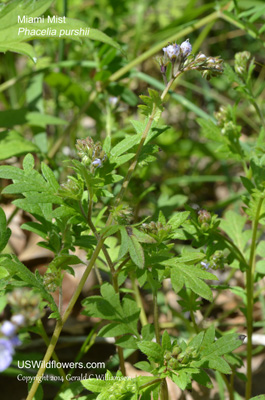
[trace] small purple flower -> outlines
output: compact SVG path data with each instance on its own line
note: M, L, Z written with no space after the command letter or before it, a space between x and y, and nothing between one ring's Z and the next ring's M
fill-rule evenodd
M13 337L16 332L16 327L12 322L8 321L4 321L0 329L3 334L8 337Z
M203 261L202 260L201 265L204 269L208 270L210 266L210 263L208 263Z
M167 55L170 60L174 59L178 57L180 53L180 47L176 44L172 44L174 45L168 45L168 46L163 48L164 53Z
M92 163L93 166L97 167L101 167L102 165L102 161L98 158L96 158Z
M16 314L12 316L11 319L12 322L19 327L23 326L24 324L25 326L25 317L21 314Z
M180 48L182 52L183 57L187 57L191 52L192 51L192 47L190 43L189 44L189 39L187 39L187 40L182 43L181 42Z
M109 102L112 107L115 107L117 104L119 99L117 98L119 97L112 96L110 97L109 98Z
M4 371L7 367L8 368L12 361L12 357L14 353L14 349L11 341L7 339L3 338L0 338L0 372Z

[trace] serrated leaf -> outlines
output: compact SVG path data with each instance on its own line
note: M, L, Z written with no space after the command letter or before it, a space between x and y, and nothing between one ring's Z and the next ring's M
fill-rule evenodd
M50 187L52 187L55 193L57 192L60 186L55 177L53 172L52 171L46 164L42 162L41 165L41 170L43 175L47 182L48 184L49 182Z
M111 151L111 155L117 157L123 154L127 151L129 150L137 144L139 143L141 136L141 134L137 134L139 135L134 135L128 136L120 142L115 146L113 147Z
M246 218L231 210L229 210L225 215L225 219L222 219L220 226L223 231L228 235L234 244L238 247L241 252L244 252L245 247L249 238L248 236L244 236L243 233L244 225L245 227Z
M180 226L186 221L189 216L190 212L189 211L185 211L183 212L179 212L174 215L169 219L168 224L172 226L173 229L177 229Z
M171 342L170 337L167 331L165 330L162 336L162 347L163 351L167 350L171 350Z
M138 346L141 351L145 354L146 354L148 358L152 361L160 363L164 362L163 361L163 351L161 347L158 343L146 341L141 341L143 342L138 343Z
M118 259L120 259L124 256L126 255L129 250L129 239L128 234L124 226L121 226L120 230L121 238L121 243L118 256Z
M46 289L45 287L35 276L24 264L20 262L16 256L6 257L1 263L4 268L12 275L16 275L20 277L24 283L25 286L29 286L37 289L40 294L41 294L42 298L46 300L49 304L52 310L55 314L56 318L59 318L59 314L58 309L54 300L50 293Z
M201 352L202 359L203 357L212 358L223 355L232 351L242 345L242 341L239 339L237 334L228 334L223 336L206 348Z
M181 390L185 390L187 386L188 382L187 374L183 371L181 370L179 371L178 371L177 375L175 374L171 374L171 377L173 381Z
M118 323L111 323L100 329L99 333L98 331L98 336L103 337L113 337L126 334L128 333L128 329L126 326L126 325Z
M201 279L216 279L216 277L210 273L204 274L207 271L203 271L199 268L188 265L182 264L178 264L174 266L176 267L171 268L171 279L173 288L177 294L180 291L184 284L189 288L195 293L204 298L210 301L212 301L213 296L210 287Z
M89 380L82 380L80 381L85 388L93 392L99 393L103 391L107 388L111 386L114 383L110 380L91 379L87 379Z
M21 225L21 229L24 229L37 234L39 236L46 240L47 238L47 231L45 227L43 225L36 222L29 222Z

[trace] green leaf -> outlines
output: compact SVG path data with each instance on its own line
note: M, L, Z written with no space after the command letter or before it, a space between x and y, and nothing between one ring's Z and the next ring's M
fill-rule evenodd
M120 259L124 256L126 255L129 250L129 239L128 234L124 226L121 226L120 229L121 239L121 243L118 256L118 259Z
M28 56L36 63L35 52L29 44L23 43L25 41L32 40L36 38L40 39L49 38L67 38L80 41L80 38L85 38L102 42L110 45L121 51L123 50L118 43L104 33L96 29L88 27L86 23L82 21L64 17L64 21L55 21L56 16L49 17L45 19L41 17L41 27L39 22L28 21L27 17L35 18L40 16L52 5L52 0L25 1L15 0L12 4L3 5L0 14L0 51L14 51ZM25 15L25 21L23 18Z
M0 207L0 252L2 252L6 246L11 235L11 231L10 228L7 227L6 218L5 212ZM2 272L3 274L3 271Z
M61 256L56 256L54 259L49 265L50 268L56 268L65 269L67 266L72 265L81 264L85 264L80 258L74 255L63 255Z
M141 341L143 342L138 343L138 346L141 351L145 354L146 354L148 358L152 361L160 363L164 362L163 361L163 351L161 347L158 343L146 341Z
M0 133L0 160L8 159L9 158L15 156L17 156L31 152L38 152L39 150L36 145L29 141L23 138L18 132L14 131L10 131L6 132L6 131Z
M203 359L203 357L212 358L223 355L232 351L242 345L242 341L239 339L237 334L228 334L223 336L209 346L203 350L202 349L201 355Z
M46 300L49 304L52 310L55 317L59 319L59 314L58 309L54 300L50 293L46 289L42 282L38 280L32 272L28 270L28 269L24 264L20 262L16 256L8 257L1 261L1 265L12 275L16 275L24 282L25 286L29 286L37 289L42 296L42 298Z
M48 233L46 228L43 225L36 222L30 221L30 222L22 224L21 227L21 229L24 229L29 231L35 233L44 239L47 240Z
M190 212L189 211L185 211L183 212L179 212L175 214L169 219L168 224L171 225L173 229L177 229L178 228L186 221L189 216Z
M207 361L207 367L211 369L213 369L225 374L229 374L231 373L231 369L229 365L223 358L216 356L213 358L208 358Z
M113 337L127 334L129 330L128 329L126 325L118 323L111 323L100 329L99 333L98 331L98 336L103 337Z
M202 270L199 268L193 266L182 264L178 264L173 268L171 268L171 279L173 288L177 294L181 290L185 283L187 288L190 288L193 292L206 299L212 301L213 297L212 292L210 288L202 279L218 279L214 275ZM161 263L166 265L166 262Z
M145 261L144 252L142 247L138 241L136 237L132 236L128 236L129 241L128 242L129 253L132 260L139 268L143 269L145 264Z
M132 135L128 136L111 149L111 154L112 156L117 157L123 154L130 149L140 142L141 134L137 134L139 135Z
M171 342L170 337L167 331L165 330L162 337L162 347L163 351L167 350L171 350Z
M0 266L0 279L2 279L8 276L9 276L9 274L5 268Z
M89 390L92 392L100 393L113 384L113 381L109 380L92 379L88 379L86 380L81 380L82 385L88 390Z
M49 184L53 189L55 193L57 192L60 186L55 177L52 171L45 163L41 163L41 170L44 177Z
M225 219L222 219L221 222L220 226L223 231L228 235L234 244L238 247L241 252L244 252L245 247L249 239L249 232L243 232L244 227L246 222L246 218L235 212L231 210L229 210L225 215Z
M183 371L181 370L179 371L178 372L176 376L176 374L172 374L171 376L173 381L181 390L185 390L187 386L188 382L187 374Z

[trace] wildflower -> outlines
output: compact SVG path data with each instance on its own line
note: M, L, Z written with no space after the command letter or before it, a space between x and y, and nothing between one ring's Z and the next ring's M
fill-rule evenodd
M96 158L92 163L93 166L96 167L102 167L102 160L98 158Z
M204 269L208 270L210 266L210 263L203 261L202 260L201 265Z
M21 314L16 314L11 317L12 324L13 323L19 327L23 326L25 323L25 317Z
M7 367L8 368L12 361L14 350L12 342L8 339L4 338L0 338L0 372L4 371Z
M11 337L16 333L16 327L12 322L8 321L4 321L0 329L3 335L4 335L10 338Z
M174 45L168 45L168 46L163 48L163 50L165 54L171 60L172 60L178 57L180 53L180 47L176 44L172 44Z
M117 104L119 99L117 98L119 97L112 96L110 97L109 98L109 102L112 107L115 107Z
M181 43L180 47L183 57L187 57L191 52L192 50L192 46L189 42L189 39L187 39L187 40L182 43Z

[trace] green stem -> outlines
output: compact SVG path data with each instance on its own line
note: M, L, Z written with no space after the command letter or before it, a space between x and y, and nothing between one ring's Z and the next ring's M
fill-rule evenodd
M153 297L154 313L154 323L155 331L156 341L159 345L160 343L160 335L159 318L158 312L157 297L157 293L153 293Z
M255 100L253 98L252 103L259 117L263 127L263 128L265 132L265 122L264 117L261 111L259 106Z
M222 378L225 383L226 386L229 394L229 400L234 400L234 394L233 389L228 380L226 376L224 375L226 374L221 373Z
M168 400L168 389L166 380L165 378L161 381L160 390L160 400Z
M37 323L37 325L40 331L40 334L45 343L48 348L49 345L49 338L44 328L43 324L41 320L40 319ZM61 377L63 377L64 382L66 382L66 384L70 384L69 383L66 378L66 375L62 367L59 367L57 366L58 371ZM59 366L60 361L55 351L54 351L52 355L52 357L56 362Z
M139 289L135 278L131 272L130 277L131 281L137 306L141 309L140 316L141 325L144 326L148 324L147 316L146 315L143 304Z
M193 310L190 310L190 315L194 328L196 333L199 333L199 328L196 322Z
M250 400L252 389L252 344L253 322L253 307L254 303L253 299L254 283L255 265L256 245L258 225L263 201L264 199L262 196L259 200L253 225L251 245L249 262L249 266L246 272L246 278L247 300L247 379L245 397L246 400Z

